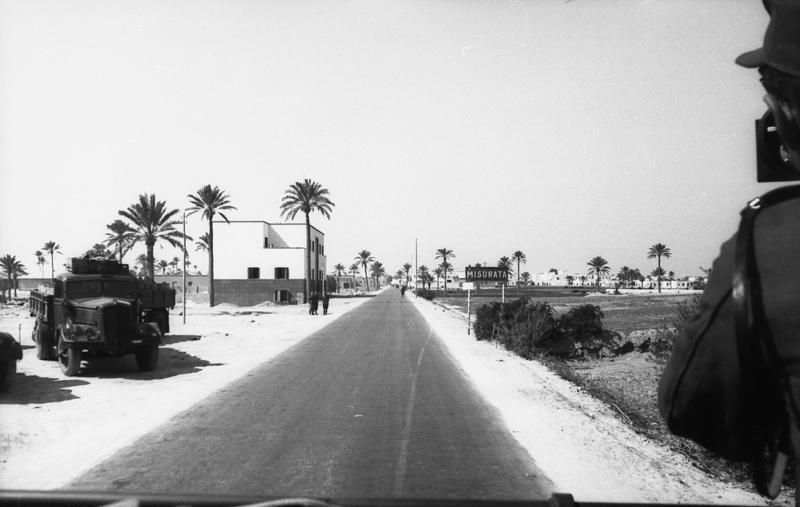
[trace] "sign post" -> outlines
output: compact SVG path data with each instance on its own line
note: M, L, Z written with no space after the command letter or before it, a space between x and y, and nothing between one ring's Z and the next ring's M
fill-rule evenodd
M474 287L474 282L467 282L463 284L463 288L467 290L467 308L468 312L467 327L467 334L469 335L471 334L470 330L471 326L471 300L470 302L471 291Z

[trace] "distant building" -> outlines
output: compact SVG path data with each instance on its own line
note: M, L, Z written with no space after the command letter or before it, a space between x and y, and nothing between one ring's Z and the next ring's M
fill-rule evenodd
M310 228L311 270L307 273L306 258L306 228L304 223L287 223L273 224L263 221L214 221L214 275L215 303L227 302L239 305L252 305L267 301L294 304L306 302L305 283L309 278L312 291L322 292L326 273L324 234L314 226Z

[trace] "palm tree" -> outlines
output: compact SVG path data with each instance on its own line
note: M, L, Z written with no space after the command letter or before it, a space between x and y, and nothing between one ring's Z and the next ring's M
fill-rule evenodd
M430 289L430 283L432 280L432 276L429 271L428 267L425 265L420 265L417 270L417 278L423 282L423 288L425 288L425 284L428 283L428 289ZM416 282L415 285L416 287Z
M647 256L648 259L657 258L658 268L661 271L661 257L667 258L671 258L671 250L665 245L660 243L656 243L649 248ZM658 285L658 292L661 293L661 275L658 275L657 281Z
M170 265L167 261L162 259L158 262L157 267L162 270L162 275L166 275L166 270L169 266Z
M117 254L119 262L122 263L124 254L128 252L132 248L135 243L136 237L136 231L123 221L118 219L106 226L108 230L104 243L110 247L116 247Z
M405 284L407 288L408 286L410 275L410 270L413 266L413 265L409 263L405 263L402 267L405 272Z
M342 273L345 269L344 265L340 263L337 263L334 267L337 273L337 278L336 283L337 287L337 292L339 291L339 287L340 283L339 278L341 277Z
M376 281L376 290L380 289L380 279L385 273L385 269L380 261L374 261L370 269L370 270Z
M310 221L309 216L311 212L318 211L325 217L330 219L330 214L335 204L328 199L329 192L318 183L306 178L303 182L296 182L287 189L282 199L281 207L281 215L293 220L298 212L303 212L305 216L306 232L306 294L310 294L311 260L311 244Z
M348 270L353 276L357 275L360 269L360 263L357 262L352 264L351 265L348 269Z
M517 263L517 272L518 278L517 283L519 286L520 276L520 263L526 263L526 256L523 252L518 250L512 254L512 260L515 260Z
M43 270L44 266L46 263L46 259L43 254L41 250L36 250L35 254L37 261L38 266L39 264L41 277L43 278Z
M172 257L174 258L170 261L169 265L172 269L174 273L179 273L178 266L181 260L177 257Z
M596 278L596 282L597 292L599 292L600 282L600 278L602 274L608 274L610 271L610 267L608 267L608 263L602 256L596 256L588 262L589 269L587 271L589 275L594 275Z
M204 233L195 241L196 245L195 251L204 251L208 252L209 249L208 244L208 233Z
M440 278L444 275L444 270L441 266L441 265L436 268L435 267L434 274L436 275L437 287L437 292L440 288L439 283ZM446 284L446 279L445 282Z
M178 209L167 210L165 201L157 201L155 194L140 194L138 202L131 205L125 210L119 210L119 214L130 221L136 229L136 241L144 241L146 248L145 276L154 278L154 257L153 253L155 244L161 240L166 242L172 246L183 250L182 240L184 235L174 227L182 222L173 219L179 211Z
M229 224L229 220L222 210L236 210L237 208L231 205L229 200L229 196L217 186L205 185L196 191L195 194L187 194L191 205L188 209L191 214L202 210L202 217L208 220L209 226L207 239L208 263L209 293L209 306L213 307L215 303L214 276L213 233L213 220L215 215L218 214Z
M443 262L439 265L443 269L444 279L444 289L445 297L447 294L447 273L452 271L452 267L449 262L449 259L454 258L455 256L452 250L445 248L441 248L436 250L435 259L441 260ZM437 291L438 289L438 278L437 280Z
M509 257L503 256L498 260L497 266L506 270L508 275L512 275L513 274L512 263L511 259Z
M60 245L52 241L47 241L42 248L43 251L50 254L51 274L51 280L55 279L54 278L54 253L60 253Z
M17 294L15 281L19 276L28 274L22 262L17 260L15 256L7 254L0 258L0 267L7 276L9 282L8 286L9 298L12 286L14 290L14 298Z
M531 278L531 276L529 272L525 272L521 274L523 282L527 285Z
M136 259L134 268L141 272L142 272L143 275L146 274L147 258L148 257L144 254L140 254Z
M367 271L367 267L369 263L374 261L375 259L371 256L371 252L367 250L363 250L358 253L354 260L358 261L361 267L363 267L364 271L366 287L366 291L369 292L369 276Z
M622 281L625 285L626 288L629 288L632 274L632 270L627 266L623 266L620 270L617 275L618 280Z

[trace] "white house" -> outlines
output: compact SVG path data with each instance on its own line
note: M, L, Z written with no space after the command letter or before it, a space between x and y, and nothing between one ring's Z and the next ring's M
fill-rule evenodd
M216 302L226 302L242 305L249 305L267 301L286 303L301 303L306 301L306 278L310 280L311 291L321 293L324 289L326 265L324 234L314 226L310 227L311 270L307 273L306 256L306 228L304 223L287 223L273 224L263 221L214 221L214 285Z

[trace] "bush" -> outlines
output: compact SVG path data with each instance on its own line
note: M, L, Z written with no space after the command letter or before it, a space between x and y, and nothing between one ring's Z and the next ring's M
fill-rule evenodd
M571 337L577 342L582 342L603 334L604 328L602 320L604 316L603 312L598 306L590 304L586 304L572 308L558 319L558 325L564 333Z
M495 329L496 325L500 323L500 318L502 303L497 302L493 302L489 304L484 304L477 308L476 313L476 320L473 327L475 334L477 340L484 340L488 341L494 339Z
M579 306L571 309L559 318L549 302L535 303L523 297L509 303L493 303L482 305L477 309L474 329L477 340L495 340L506 348L525 358L531 358L539 354L563 356L609 353L615 353L619 347L620 338L618 334L605 330L602 322L603 313L598 306L589 304Z
M422 288L418 288L417 290L416 288L416 295L425 299L429 301L433 300L435 296L435 294L433 291Z
M480 306L476 312L476 321L474 327L476 339L481 340L496 340L506 348L525 358L532 358L537 351L562 354L565 348L559 339L563 336L560 332L553 308L547 302L539 303L531 303L529 298L523 297L508 303L501 303L495 302ZM572 346L566 347L571 352Z
M665 363L671 354L675 338L683 331L692 317L699 309L701 295L697 294L676 305L676 315L671 326L667 324L657 331L656 335L651 341L649 350L653 355L657 362Z

